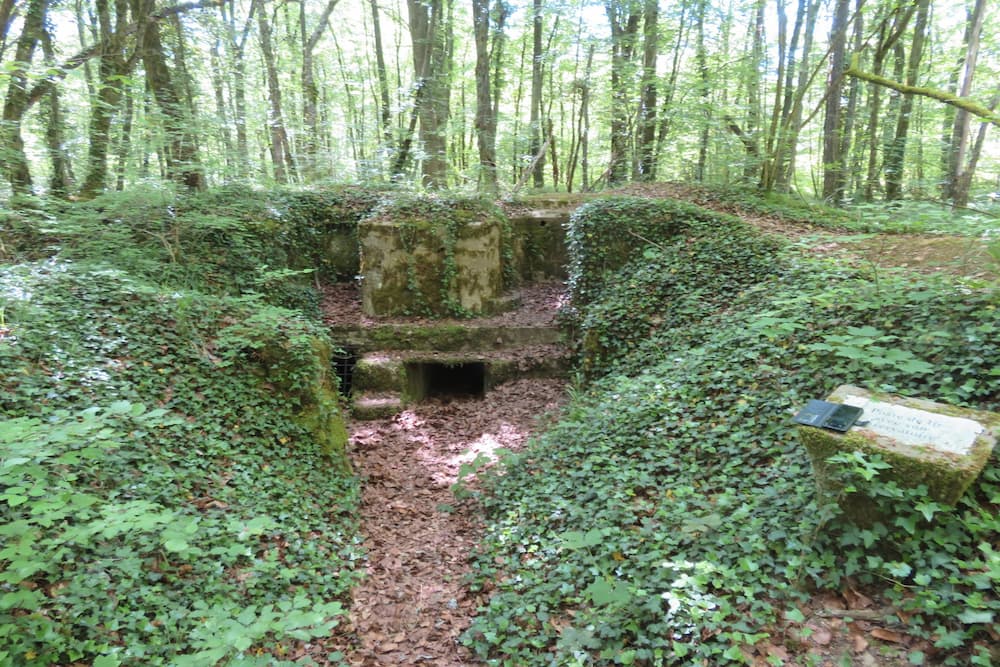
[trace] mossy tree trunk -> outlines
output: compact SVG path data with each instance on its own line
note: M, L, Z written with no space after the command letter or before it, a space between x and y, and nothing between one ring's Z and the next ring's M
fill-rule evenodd
M3 153L2 163L12 190L15 195L31 194L32 188L32 179L21 132L23 118L28 108L28 72L37 45L42 38L48 5L47 0L30 0L27 7L21 34L16 45L14 61L9 70L9 85L3 108L2 123L0 127L0 149Z

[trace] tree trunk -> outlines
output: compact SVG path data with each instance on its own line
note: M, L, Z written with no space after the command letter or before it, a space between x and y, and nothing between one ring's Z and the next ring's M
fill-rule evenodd
M886 199L890 201L901 199L906 145L913 105L913 94L907 94L902 97L894 137L885 155ZM917 0L917 11L912 44L906 71L906 85L915 87L923 53L923 49L927 31L929 11L929 0Z
M956 111L950 145L949 168L946 180L948 188L947 193L954 206L963 206L967 203L972 177L972 173L967 162L967 155L971 124L971 114L965 109L960 108ZM966 52L959 92L960 99L970 96L975 68L978 60L980 41L986 6L985 0L976 0L967 24L965 44Z
M143 25L137 37L137 48L142 57L148 87L163 114L167 142L165 166L167 179L176 181L193 190L203 188L205 184L195 139L194 124L174 76L167 64L160 34L159 21L148 20L153 10L153 2L146 0L133 0L132 10L134 19Z
M636 40L641 15L634 4L628 0L606 0L605 7L611 29L612 60L611 69L611 87L612 99L611 122L611 152L608 170L608 185L615 185L626 181L629 174L629 154L631 131L629 122L631 118L629 100L631 90L631 69L635 52Z
M131 144L132 131L134 120L134 95L127 93L124 118L119 142L116 171L116 191L123 191L125 186L126 169L130 152Z
M216 110L216 121L218 125L225 162L225 175L227 182L234 171L234 166L233 162L234 152L232 141L232 136L225 97L225 88L223 75L224 71L219 46L220 40L216 39L211 43L210 52L211 80Z
M27 195L32 193L32 180L28 161L24 149L24 143L21 131L21 124L28 105L28 92L27 88L28 72L37 45L43 33L47 9L47 0L29 0L21 33L16 46L14 62L9 65L8 71L10 80L4 104L0 136L6 155L3 167L14 195Z
M447 171L448 167L446 129L450 106L450 82L453 38L450 18L451 0L407 0L410 32L413 46L415 79L418 93L415 100L415 110L419 123L419 135L425 157L422 163L423 184L434 189L444 188L447 183Z
M710 91L709 86L709 73L707 61L707 51L705 43L705 23L708 5L707 0L698 0L696 18L696 65L699 75L699 94L701 98L701 112L703 116L703 121L699 139L698 157L694 175L694 181L703 182L705 178L709 137L709 126L711 115L709 104Z
M328 0L315 27L311 33L307 31L306 18L306 2L300 2L299 24L302 43L302 63L301 78L304 133L300 162L303 179L310 180L318 174L319 125L317 112L318 92L314 74L313 54L331 15L339 0Z
M803 45L795 91L790 102L788 115L783 119L776 146L775 159L775 176L774 189L780 192L790 191L794 178L799 135L802 125L803 102L811 80L809 63L820 2L816 0L808 0L806 7L800 6L800 11L806 11L806 16L803 31Z
M274 179L277 183L283 184L288 182L289 178L286 168L286 153L289 149L287 134L283 118L281 92L274 52L271 40L271 28L265 13L262 9L257 12L257 19L262 53L264 58L269 102L268 123L269 143Z
M389 90L389 86L384 53L377 0L369 0L372 15L376 63L376 72L379 90L379 113L382 132L382 141L385 149L390 150L393 144Z
M823 146L823 176L822 197L831 205L840 206L843 202L846 179L843 150L844 140L843 134L844 120L842 94L844 71L846 67L846 38L849 8L849 0L836 0L834 19L831 31L830 65L826 95Z
M532 27L532 68L530 110L530 130L531 134L529 151L532 156L537 156L542 142L542 92L543 78L542 61L543 57L542 46L542 0L533 0ZM534 188L542 188L544 184L544 165L545 159L543 154L541 158L535 160L532 175Z
M54 87L48 93L48 106L45 113L46 129L46 141L51 167L51 172L49 184L49 194L61 198L65 198L69 195L73 180L72 167L64 143L64 122L58 89ZM42 42L43 50L47 63L51 66L55 66L55 56L51 36L47 30L43 30Z
M637 176L640 181L651 181L655 179L656 163L656 134L657 88L656 64L659 51L658 0L645 0L643 15L643 65L637 140L638 145Z
M478 189L491 197L498 193L498 183L496 159L496 117L493 113L493 105L491 93L489 40L490 28L490 17L489 0L472 0L473 10L473 21L476 55L475 75L476 85L476 106L475 125L479 157Z
M677 35L673 51L671 68L667 83L664 89L663 99L660 105L661 109L657 132L655 153L657 161L663 150L667 135L671 127L672 109L673 102L676 91L676 84L681 68L681 56L686 47L689 32L687 28L688 23L687 19L688 3L681 3L681 13L678 23Z
M227 41L227 53L233 76L230 82L236 140L235 172L238 178L246 178L250 172L250 159L247 129L245 51L255 11L262 11L255 0L251 2L248 15L239 36L236 29L235 4L233 0L219 6L226 27Z
M122 100L122 81L130 66L123 50L123 36L128 17L128 8L125 0L116 0L114 22L112 26L111 9L107 0L96 0L95 5L97 11L100 41L105 45L100 55L96 96L91 106L87 166L87 172L79 194L84 198L95 197L107 188L108 164L111 125Z

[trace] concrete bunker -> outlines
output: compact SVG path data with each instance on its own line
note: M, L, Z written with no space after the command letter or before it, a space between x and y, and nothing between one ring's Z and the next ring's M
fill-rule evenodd
M487 362L479 361L447 362L432 361L412 361L406 363L407 394L410 400L419 401L429 398L447 397L452 398L483 398L488 388L489 371Z

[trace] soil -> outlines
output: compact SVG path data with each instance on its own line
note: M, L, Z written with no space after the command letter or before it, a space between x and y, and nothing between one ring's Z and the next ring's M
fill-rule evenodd
M458 501L451 488L458 480L460 466L501 447L516 451L563 402L565 382L551 379L523 379L504 384L492 390L486 400L437 399L416 405L388 419L354 423L351 429L352 460L364 483L361 511L361 530L367 551L366 578L353 592L350 620L323 648L325 653L340 650L352 666L421 665L452 667L480 664L457 640L483 600L469 593L464 581L469 572L468 559L481 534L479 511L471 500Z

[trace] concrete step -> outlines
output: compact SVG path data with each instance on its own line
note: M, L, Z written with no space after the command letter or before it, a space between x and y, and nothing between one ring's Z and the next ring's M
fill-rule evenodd
M401 411L405 405L401 396L397 393L379 392L381 393L363 393L355 395L352 402L352 415L355 419L366 421L391 417Z
M572 365L571 355L565 347L554 344L524 347L511 350L492 350L484 352L443 352L391 350L365 353L358 358L353 370L352 388L355 393L394 392L403 395L406 400L420 400L453 382L461 392L479 396L498 384L525 377L566 377Z
M361 351L386 350L406 350L454 352L500 350L535 345L548 345L563 341L563 335L558 326L480 326L448 322L441 324L384 323L364 326L358 325L343 325L330 327L331 338L339 344Z

